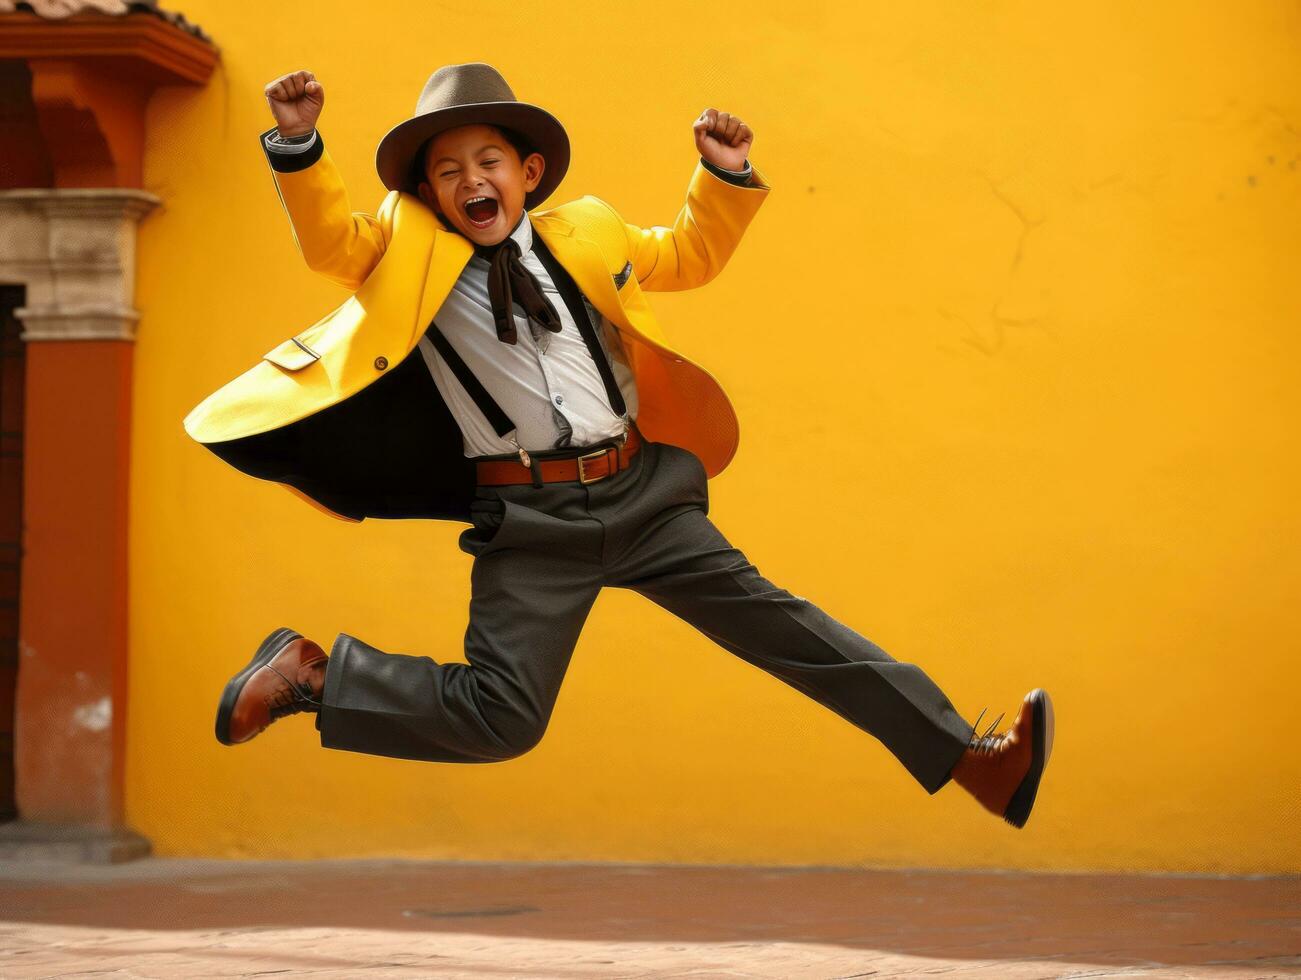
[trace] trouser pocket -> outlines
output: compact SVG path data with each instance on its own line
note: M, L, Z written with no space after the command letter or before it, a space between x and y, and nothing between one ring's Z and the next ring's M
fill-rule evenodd
M506 503L502 499L478 497L470 502L470 518L472 526L464 530L458 540L458 545L462 551L477 556L489 548L500 533L506 517Z

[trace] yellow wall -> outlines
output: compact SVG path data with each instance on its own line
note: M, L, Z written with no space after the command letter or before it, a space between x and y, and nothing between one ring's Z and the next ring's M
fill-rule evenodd
M453 858L1276 872L1296 869L1297 764L1298 403L1301 133L1300 9L1284 2L1130 4L896 3L622 4L470 5L320 0L310 8L185 0L183 11L219 42L224 62L206 91L164 90L151 101L145 186L167 201L142 227L132 497L129 819L164 854L295 857L389 855ZM642 225L672 221L696 159L690 124L708 104L739 114L757 133L753 157L774 187L728 270L704 290L651 297L672 341L715 372L733 397L743 428L738 457L711 485L711 517L766 575L931 674L968 718L1014 712L1026 690L1046 686L1058 710L1056 748L1033 819L1018 833L951 785L930 798L876 741L632 593L607 590L595 605L543 744L512 763L455 767L321 750L310 716L286 720L249 745L226 749L211 734L217 693L269 629L288 624L327 645L343 630L389 651L461 660L471 559L455 546L462 525L415 521L346 525L225 466L182 433L181 418L201 398L347 297L301 262L255 136L272 122L261 89L284 71L311 68L327 90L321 127L358 208L374 210L384 195L372 166L377 140L410 113L426 76L442 63L491 61L524 99L550 108L570 129L575 158L554 202L593 192ZM830 453L842 461L813 482L798 467Z

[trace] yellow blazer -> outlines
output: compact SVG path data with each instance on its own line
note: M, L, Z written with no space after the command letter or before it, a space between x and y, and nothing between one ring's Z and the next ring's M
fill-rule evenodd
M188 435L245 473L282 484L329 515L343 519L424 517L468 521L475 483L473 463L465 457L459 429L415 347L473 253L472 245L414 195L391 190L375 214L351 211L347 192L327 148L316 161L294 173L271 169L300 252L310 268L353 292L346 302L268 351L257 364L204 399L183 420ZM529 213L533 227L586 296L619 333L638 387L637 425L646 438L687 448L700 458L710 478L726 468L738 446L739 428L730 400L712 374L667 343L644 292L687 289L708 283L722 270L771 188L756 167L749 186L730 185L697 162L683 205L672 226L639 227L624 220L608 203L591 195Z

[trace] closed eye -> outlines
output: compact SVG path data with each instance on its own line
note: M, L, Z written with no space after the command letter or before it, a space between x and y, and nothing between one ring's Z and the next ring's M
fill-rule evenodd
M439 173L438 176L443 177L453 176L459 173L459 169L450 169ZM501 162L498 158L495 158L483 161L483 165L495 165Z

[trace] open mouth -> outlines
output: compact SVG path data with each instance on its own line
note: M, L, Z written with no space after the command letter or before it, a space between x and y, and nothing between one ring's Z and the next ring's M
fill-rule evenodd
M485 228L492 224L498 213L499 205L497 200L486 197L477 197L469 200L464 204L464 209L471 224L479 228Z

